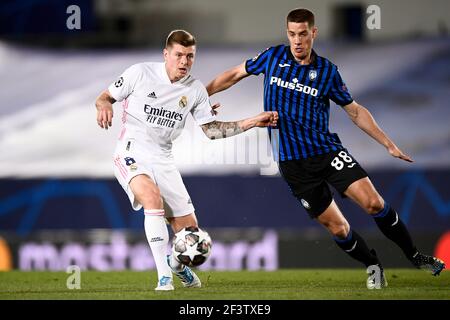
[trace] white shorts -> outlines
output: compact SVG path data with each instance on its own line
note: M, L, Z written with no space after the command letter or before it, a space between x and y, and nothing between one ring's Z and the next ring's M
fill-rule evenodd
M147 156L150 150L145 150L142 144L137 143L135 139L124 139L118 142L114 156L114 173L116 178L127 194L133 208L136 212L141 209L142 205L136 201L135 197L129 186L131 179L138 175L143 174L149 176L158 187L160 191L164 204L165 214L166 217L179 217L194 213L194 207L178 170L174 164L170 161L167 163L158 163L162 161L153 161Z

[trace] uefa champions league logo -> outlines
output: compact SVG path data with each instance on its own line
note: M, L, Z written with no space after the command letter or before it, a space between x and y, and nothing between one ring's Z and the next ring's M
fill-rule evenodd
M123 77L120 77L114 84L116 88L118 88L122 86L124 81Z

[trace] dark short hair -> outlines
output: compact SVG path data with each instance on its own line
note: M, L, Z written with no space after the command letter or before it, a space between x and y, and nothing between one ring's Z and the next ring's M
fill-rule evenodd
M290 12L289 13L287 17L287 23L292 22L298 23L307 22L309 27L313 27L315 24L315 20L314 13L307 9L302 8L299 8L295 9Z
M196 44L196 41L194 36L188 32L184 30L175 30L171 31L166 40L166 48L170 47L175 43L179 44L186 47L192 46Z

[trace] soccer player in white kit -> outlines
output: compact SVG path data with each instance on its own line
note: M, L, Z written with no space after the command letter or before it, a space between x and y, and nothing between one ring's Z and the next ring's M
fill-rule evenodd
M113 109L111 105L117 101L123 101L122 129L119 136L114 156L114 172L117 179L127 194L134 210L144 209L144 228L156 265L158 276L158 283L155 290L173 290L172 272L179 277L184 287L201 287L201 282L197 275L188 267L177 262L172 255L167 256L167 247L170 240L165 218L169 222L175 233L185 227L198 225L194 208L179 172L175 166L171 151L173 140L179 136L189 113L210 139L224 138L238 134L254 127L276 126L278 116L276 112L264 112L254 117L234 122L216 122L216 112L210 104L208 95L204 85L189 74L195 58L196 46L195 38L189 33L183 30L174 30L169 34L163 53L165 62L158 63L152 62L139 63L131 66L96 99L97 122L100 127L106 129L112 125Z

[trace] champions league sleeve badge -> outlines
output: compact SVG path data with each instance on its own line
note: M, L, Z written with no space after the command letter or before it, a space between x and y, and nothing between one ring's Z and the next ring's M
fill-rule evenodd
M124 81L123 77L120 77L114 84L116 88L118 88L122 86L123 85L123 81Z
M254 57L252 59L253 62L257 60L261 54L265 53L268 49L269 51L269 48L266 48L266 49L261 52L260 52Z

